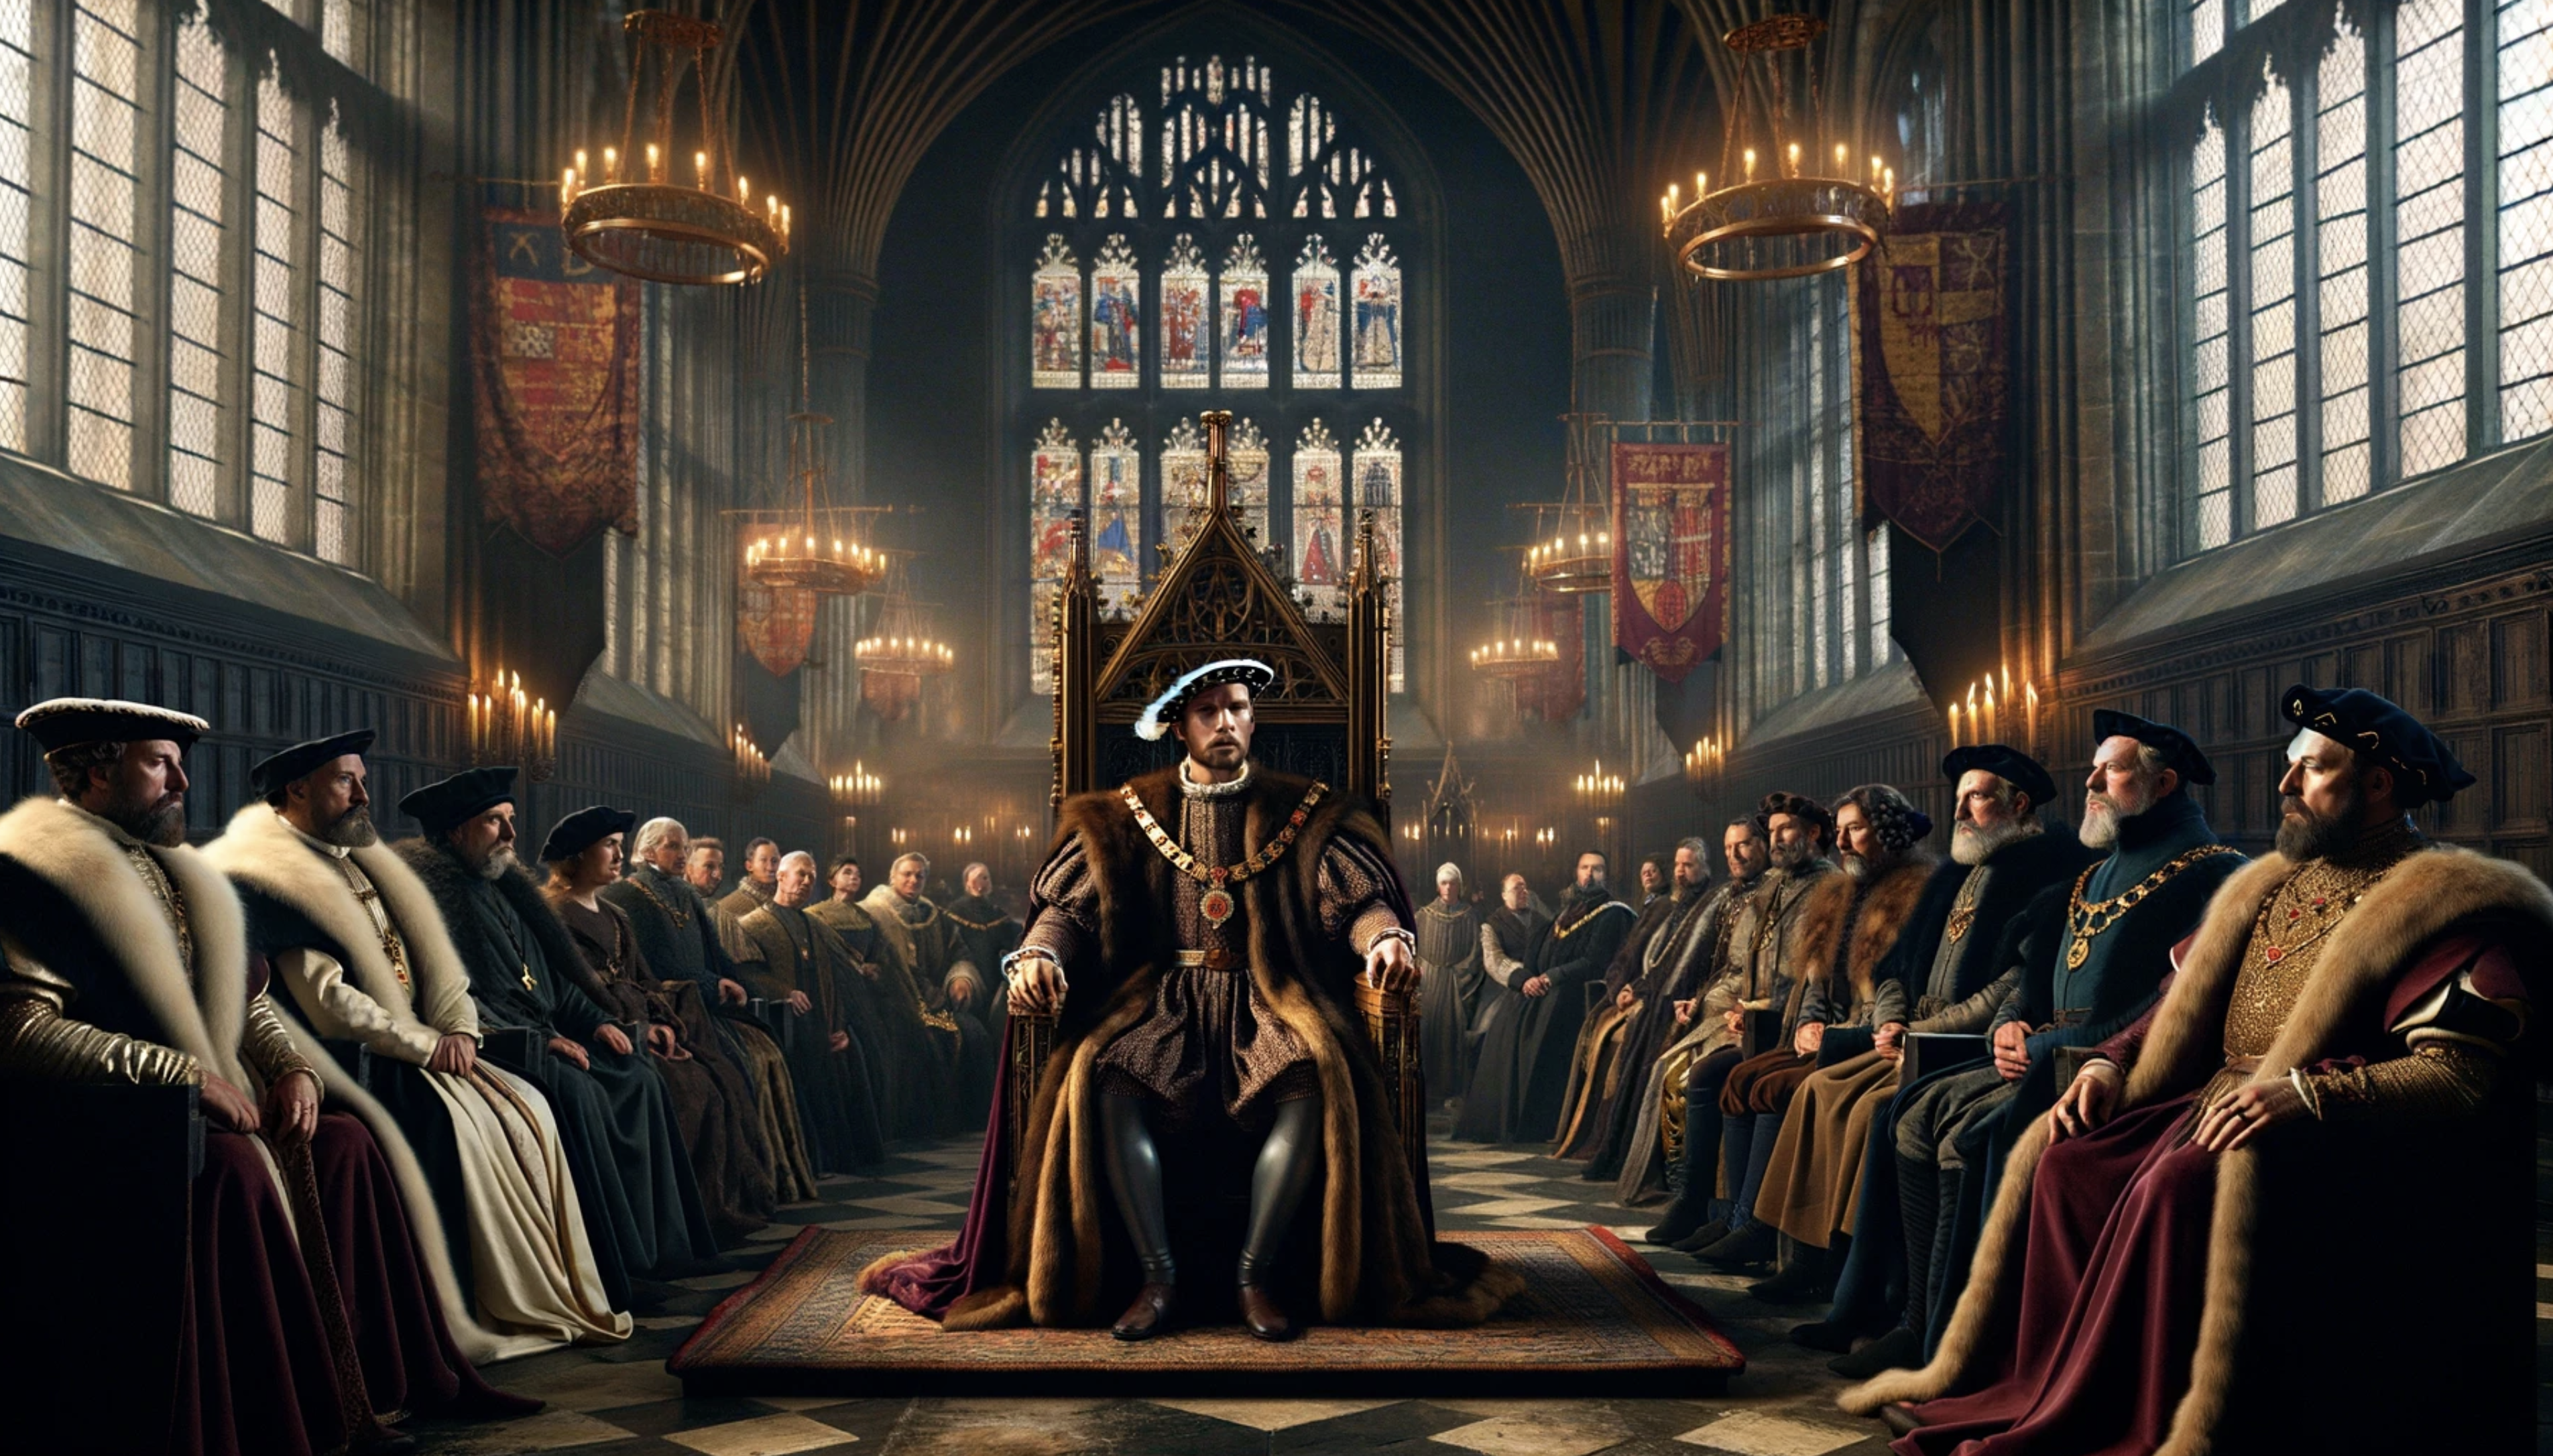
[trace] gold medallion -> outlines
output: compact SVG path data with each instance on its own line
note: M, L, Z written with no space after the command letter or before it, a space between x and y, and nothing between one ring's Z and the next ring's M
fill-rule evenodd
M1200 913L1211 924L1219 926L1229 920L1235 910L1235 903L1230 893L1222 887L1207 889L1201 896L1199 902Z
M2067 951L2066 960L2069 970L2080 969L2088 958L2089 941L2078 937L2072 940Z

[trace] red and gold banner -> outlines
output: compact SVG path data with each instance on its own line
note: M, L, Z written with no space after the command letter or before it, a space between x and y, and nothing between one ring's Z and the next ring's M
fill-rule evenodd
M2008 237L2005 208L1991 201L1901 208L1885 244L1859 267L1854 298L1859 354L1859 477L1864 508L1884 515L1936 553L1946 550L1970 525L1987 518L2005 466L2009 404Z
M545 552L562 557L606 526L635 531L635 470L640 430L641 292L635 280L592 267L566 249L555 213L492 208L485 209L473 322L473 368L479 480L485 519L505 523Z
M1663 682L1677 682L1720 649L1724 637L1727 596L1729 452L1725 443L1638 443L1617 440L1611 447L1612 627L1615 648L1648 666Z
M739 646L775 676L785 677L804 663L810 651L823 597L810 589L761 587L739 575L737 582L737 634ZM755 528L748 524L739 527L735 547L736 559L741 560L744 547L753 537Z

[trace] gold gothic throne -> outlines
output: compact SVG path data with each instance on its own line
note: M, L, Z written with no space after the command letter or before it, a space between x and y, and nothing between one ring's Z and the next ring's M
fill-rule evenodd
M1052 805L1173 762L1175 739L1148 744L1131 731L1140 712L1182 672L1219 656L1256 656L1276 669L1276 681L1255 699L1254 758L1336 784L1371 803L1389 830L1388 739L1386 734L1388 599L1370 512L1360 519L1345 619L1311 617L1239 523L1230 504L1228 410L1202 413L1207 449L1205 508L1196 530L1129 619L1103 620L1084 521L1072 519L1068 564L1055 603ZM1420 1064L1417 998L1413 992L1386 992L1359 980L1356 999L1377 1053L1414 1176L1423 1174L1425 1094ZM1024 1128L1054 1038L1054 1017L1017 1015L1010 1017L1010 1117Z

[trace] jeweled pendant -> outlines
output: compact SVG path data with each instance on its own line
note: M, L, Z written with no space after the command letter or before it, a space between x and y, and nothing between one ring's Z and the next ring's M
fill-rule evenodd
M1219 926L1228 921L1234 912L1235 904L1232 895L1226 890L1219 887L1206 890L1199 899L1199 911L1208 923Z
M2089 943L2078 936L2072 940L2066 955L2068 969L2080 969L2088 957Z

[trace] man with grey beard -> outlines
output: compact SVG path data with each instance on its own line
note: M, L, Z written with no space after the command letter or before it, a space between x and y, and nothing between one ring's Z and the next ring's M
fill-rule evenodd
M2216 773L2198 746L2176 728L2106 709L2093 715L2097 749L2088 775L2078 836L2085 846L2110 852L2073 878L2062 905L2046 905L2014 954L2020 983L1994 1016L1989 1064L1955 1071L1902 1111L1896 1129L1898 1200L1907 1264L1904 1320L1898 1329L1832 1366L1854 1377L1920 1363L1938 1341L1960 1290L2001 1171L2003 1154L2055 1099L2059 1049L2098 1046L2145 1012L2169 966L2170 949L2195 927L2214 891L2246 861L2216 838L2186 786L2213 784Z
M490 1043L484 1055L539 1085L554 1106L607 1286L618 1292L642 1276L663 1281L705 1273L716 1265L717 1245L665 1085L643 1050L603 1008L602 988L572 936L517 859L513 767L471 769L408 794L399 805L426 833L393 848L431 893L467 971L484 1027L532 1034Z

